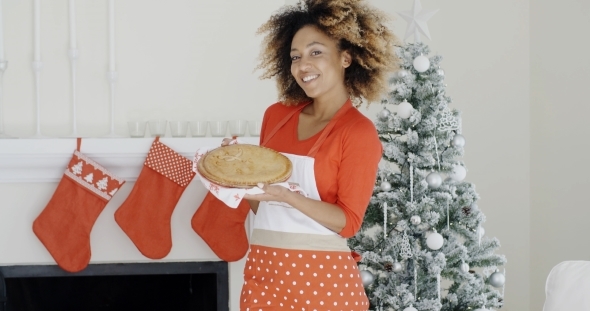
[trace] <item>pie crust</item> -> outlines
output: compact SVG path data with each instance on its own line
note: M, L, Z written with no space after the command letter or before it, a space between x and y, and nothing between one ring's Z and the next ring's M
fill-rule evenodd
M216 184L227 187L238 188L251 188L255 186L259 183L265 183L269 184L287 181L291 175L292 171L292 163L286 156L274 150L264 147L246 144L235 144L214 149L201 157L197 164L197 170L206 179Z

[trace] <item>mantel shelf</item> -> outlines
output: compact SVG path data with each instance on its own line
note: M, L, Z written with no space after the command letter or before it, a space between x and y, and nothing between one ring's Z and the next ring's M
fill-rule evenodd
M0 183L41 182L56 182L60 180L76 146L76 138L50 138L46 139L0 139ZM83 138L81 152L94 160L118 176L127 181L135 181L140 172L154 138ZM182 155L192 160L197 149L204 146L218 146L223 138L217 137L191 138L172 138L162 137L160 141ZM259 137L242 137L239 142L253 144L258 144Z

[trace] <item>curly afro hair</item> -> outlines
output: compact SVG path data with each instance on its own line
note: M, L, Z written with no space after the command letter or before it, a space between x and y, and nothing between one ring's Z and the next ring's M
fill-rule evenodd
M387 88L388 74L398 67L398 58L393 51L393 47L398 41L395 35L384 25L389 19L383 12L367 5L365 0L300 0L298 4L293 6L286 6L259 28L257 33L265 35L257 69L263 69L262 79L268 79L276 76L280 99L286 106L311 101L297 83L290 71L291 65L290 51L292 40L298 30L305 26L312 25L330 37L337 41L340 50L349 52L352 57L352 65L345 70L345 84L353 101L358 108L364 99L370 102L380 101Z

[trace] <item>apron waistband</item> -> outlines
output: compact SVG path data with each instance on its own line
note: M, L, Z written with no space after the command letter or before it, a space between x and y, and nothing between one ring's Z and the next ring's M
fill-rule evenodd
M346 239L336 234L326 235L302 233L281 232L277 231L260 229L256 228L252 232L250 239L251 244L270 247L288 249L307 250L330 251L337 251L350 252Z

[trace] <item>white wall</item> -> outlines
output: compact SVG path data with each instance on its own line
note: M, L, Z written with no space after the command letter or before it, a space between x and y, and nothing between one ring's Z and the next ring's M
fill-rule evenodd
M590 80L590 61L587 56L590 52L587 33L590 28L590 2L566 0L562 1L531 1L531 56L531 190L531 259L531 272L531 310L541 310L544 299L545 280L552 267L564 260L590 260L590 250L587 242L590 231L588 224L590 214L586 195L590 186L589 171L587 163L590 141L587 136L590 131L588 119L590 108L587 91Z
M467 141L465 161L468 169L468 180L474 182L482 198L479 205L488 218L485 228L488 235L498 237L503 245L499 252L508 256L505 311L529 310L529 133L529 0L501 0L490 2L422 0L423 8L441 8L428 24L433 40L424 39L434 51L443 55L449 94L454 100L453 106L463 111L463 131ZM258 80L258 72L253 72L261 38L254 35L256 29L284 2L280 0L171 1L117 0L117 70L119 74L116 121L118 134L126 135L125 121L132 118L151 118L162 114L165 118L210 119L230 118L259 119L265 107L277 99L274 82ZM109 132L108 86L105 78L108 62L106 1L79 1L77 5L78 12L79 82L79 130L83 135L100 136ZM35 132L32 60L32 1L4 0L6 55L10 65L5 76L5 110L6 131L16 136L28 137ZM42 132L53 137L67 135L71 127L69 69L66 54L68 45L67 0L42 1L42 59L45 65L42 75ZM0 185L0 196L19 202L32 191L39 194L34 203L40 210L56 186L52 185ZM413 7L410 0L389 1L374 0L373 4L392 14ZM405 22L399 18L392 25L401 37L405 32ZM365 114L372 118L381 107L374 105ZM239 263L231 271L239 276ZM238 288L241 281L236 277L233 286Z
M169 119L198 119L261 118L262 110L276 99L275 87L271 81L260 82L253 71L261 37L255 36L256 28L281 4L275 0L257 1L255 10L250 2L230 0L220 1L128 1L116 1L116 69L120 76L117 85L116 120L118 132L126 135L126 120L137 117L146 119L162 116ZM107 1L83 1L77 0L77 28L79 56L78 74L79 128L82 135L96 136L108 134L110 118L109 89L106 78L108 63ZM44 64L41 81L41 116L42 132L48 136L69 135L72 122L71 109L69 63L67 52L69 45L67 0L42 1L41 18L41 57ZM6 132L23 138L35 133L35 104L33 95L32 48L32 1L3 0L5 19L5 35L6 57L9 63L5 76L5 112Z

